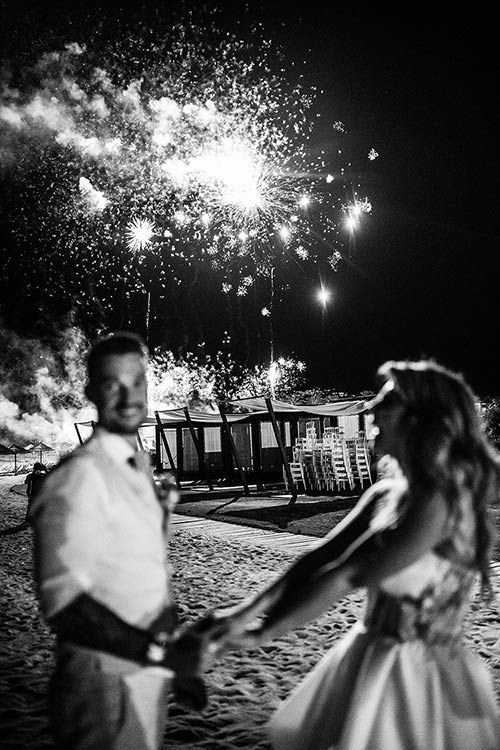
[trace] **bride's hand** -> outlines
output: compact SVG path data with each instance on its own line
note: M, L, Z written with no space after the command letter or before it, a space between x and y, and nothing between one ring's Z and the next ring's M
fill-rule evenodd
M245 648L256 648L262 644L264 631L261 622L257 622L252 624L247 624L244 626L235 628L234 632L230 631L229 630L226 642L226 648L240 647Z
M212 611L189 626L188 632L203 641L203 648L209 659L214 657L234 647L256 647L260 642L262 631L262 624L254 618L250 623L246 614L238 611L237 607Z
M262 638L263 631L262 624L262 619L256 620L254 617L250 622L246 615L233 613L225 616L219 613L219 625L214 630L207 648L214 654L219 654L224 651L234 648L251 648L260 645Z

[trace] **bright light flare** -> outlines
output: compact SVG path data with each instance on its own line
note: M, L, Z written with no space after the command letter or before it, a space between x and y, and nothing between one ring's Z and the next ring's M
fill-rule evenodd
M285 225L283 225L279 228L278 232L280 237L283 242L288 242L291 236L291 232L290 228Z
M271 394L274 399L275 393L275 388L281 376L280 367L279 362L273 361L269 368L268 375L270 384Z
M329 290L323 286L322 285L319 291L318 291L316 296L318 300L325 309L327 304L329 302L331 298L331 294L330 290Z
M190 167L199 177L219 190L221 203L236 206L249 213L263 207L262 185L263 181L262 169L258 162L245 148L243 144L226 143L222 143L221 148L214 152L200 155L191 161Z
M177 225L181 226L187 223L188 219L186 214L183 210L178 210L174 213L173 218Z
M260 172L247 155L240 155L236 154L233 156L228 156L223 166L223 173L222 177L223 187L222 199L227 203L240 206L245 211L250 212L261 207L263 202L260 190Z
M155 223L147 219L139 219L135 218L126 226L127 246L132 251L141 251L151 244L152 237L154 236L156 229Z
M361 217L363 213L371 213L372 209L371 202L366 198L359 200L357 199L345 208L347 215L345 222L347 229L352 232L359 227Z

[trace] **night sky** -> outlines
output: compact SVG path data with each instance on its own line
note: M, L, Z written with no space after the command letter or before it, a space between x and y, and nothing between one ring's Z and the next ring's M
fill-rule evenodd
M292 76L303 72L306 83L319 89L314 109L321 113L310 139L309 150L328 153L337 146L331 124L340 120L346 127L345 147L362 196L368 196L374 209L364 217L351 242L346 238L344 258L335 272L325 264L276 269L277 292L273 310L274 356L293 356L306 362L310 384L356 393L372 387L375 368L388 358L429 356L463 373L481 396L500 394L497 370L499 248L498 197L498 75L492 24L456 10L451 18L436 19L420 10L413 18L360 10L311 0L303 3L233 2L211 4L223 10L219 21L239 36L251 38L253 24L261 22L263 34L283 49L283 60L275 62ZM31 46L62 39L82 41L100 16L153 16L154 2L132 10L119 3L85 3L83 9L68 1L48 3L2 1L3 46L6 56L19 64ZM41 329L35 308L18 276L15 295L10 284L4 284L1 314L8 325L24 334ZM210 284L199 296L197 314L207 346L218 347L224 326L224 300L216 303L216 294ZM169 318L160 314L165 301L153 298L152 345L173 343L163 330ZM144 309L130 307L132 318L124 323L143 332ZM321 282L331 291L331 299L324 311L314 296ZM366 153L372 147L380 156L367 166ZM67 313L67 307L51 308L53 315ZM125 321L113 316L106 323L116 325ZM264 343L257 354L265 359ZM246 300L241 301L241 313L244 317Z

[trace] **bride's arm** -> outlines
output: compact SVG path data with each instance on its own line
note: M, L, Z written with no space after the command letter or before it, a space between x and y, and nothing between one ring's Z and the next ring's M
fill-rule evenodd
M301 557L273 582L259 593L232 607L218 609L209 616L210 624L206 623L208 630L212 629L214 637L223 635L226 630L230 629L233 637L243 632L248 624L283 600L296 589L302 587L325 565L341 558L370 528L370 523L379 493L372 487L362 497L353 509L327 536L322 539L309 551Z
M340 598L356 587L361 587L376 583L408 566L443 540L448 516L447 506L443 497L435 496L412 503L397 528L384 531L382 535L375 533L366 522L358 525L359 536L347 534L352 525L347 524L340 530L350 542L339 552L338 537L334 534L323 540L320 545L300 559L279 578L259 594L232 608L216 612L221 640L227 646L239 644L249 646L258 644L296 628L323 614ZM352 521L360 520L357 514Z
M307 579L291 587L283 588L267 610L262 622L255 626L250 625L240 630L239 642L254 645L290 631L320 616L336 602L354 588L374 584L410 565L443 540L447 526L448 512L445 500L441 495L412 503L399 527L384 532L381 542L379 537L366 533L364 539L360 538L345 555L326 563Z

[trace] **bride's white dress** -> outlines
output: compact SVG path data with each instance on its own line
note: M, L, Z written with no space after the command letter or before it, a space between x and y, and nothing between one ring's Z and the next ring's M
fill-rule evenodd
M267 727L275 750L500 750L500 710L495 698L491 676L484 662L462 644L462 623L477 576L474 565L475 549L475 519L470 497L463 495L458 513L450 520L446 542L368 592L365 618L331 649L277 710ZM386 504L394 502L394 492L386 492L375 484L370 490L381 495L377 502L380 516L393 512Z

